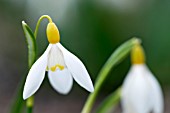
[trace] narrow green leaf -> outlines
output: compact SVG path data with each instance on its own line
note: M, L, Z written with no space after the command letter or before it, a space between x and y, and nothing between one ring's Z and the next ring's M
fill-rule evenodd
M118 88L118 89L107 97L105 99L100 105L97 110L96 113L112 113L114 109L119 102L120 100L121 88Z
M23 21L22 20L22 25L24 32L27 42L28 48L28 65L30 69L32 65L35 61L36 59L36 41L33 33L29 26Z
M24 32L27 42L28 48L28 67L31 68L32 64L35 62L36 58L36 41L34 37L34 35L32 31L28 25L23 21L22 20L22 25ZM22 109L24 104L25 106L25 101L23 99L22 92L23 94L23 89L26 78L26 76L23 76L21 81L18 86L17 91L17 92L13 101L12 107L11 108L11 112L9 113L22 113Z
M96 81L95 88L98 89L99 89L99 88L102 84L111 70L112 70L112 68L119 64L130 52L132 48L136 43L140 43L139 39L135 38L133 38L129 40L118 47L112 54L103 67L100 72Z
M22 20L22 24L25 36L27 41L28 49L28 68L30 69L33 64L36 60L36 39L32 31L28 25L23 21ZM26 99L27 113L32 113L33 109L34 96L33 98L33 96L29 98L27 100ZM28 104L30 105L28 106L27 106ZM31 106L30 104L31 103Z
M98 94L103 83L107 77L109 73L112 69L114 67L120 63L130 52L132 48L136 43L140 43L139 39L135 38L133 38L129 40L118 47L112 54L105 64L100 71L94 87L95 87L95 91L94 92L90 94L82 111L82 113L90 113L90 112L95 101Z
M23 86L25 78L23 77L21 82L19 83L16 93L14 97L15 97L13 100L12 107L11 105L10 113L22 113L23 107L24 104L25 106L25 101L23 101L22 94Z

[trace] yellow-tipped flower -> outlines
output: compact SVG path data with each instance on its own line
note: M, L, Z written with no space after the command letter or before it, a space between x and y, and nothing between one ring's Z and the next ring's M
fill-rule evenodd
M161 88L158 82L154 76L145 64L145 57L143 49L140 44L137 44L132 50L131 54L131 58L132 66L128 74L123 83L122 90L122 95L121 93L122 99L121 97L122 101L123 113L151 113L149 112L158 113L163 113L163 97Z
M60 37L58 29L51 19L49 20L51 20L47 27L47 35L49 43L50 43L46 50L43 54L32 66L28 74L24 88L23 97L25 99L26 99L33 95L39 88L45 76L45 72L47 69L48 73L48 77L51 84L53 88L57 91L62 94L66 94L71 90L73 82L73 78L78 84L90 92L94 92L94 88L92 82L88 73L84 65L77 57L62 46L59 41L60 41Z

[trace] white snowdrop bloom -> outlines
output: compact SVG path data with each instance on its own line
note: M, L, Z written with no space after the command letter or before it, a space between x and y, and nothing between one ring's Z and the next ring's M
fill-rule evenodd
M163 96L161 88L158 82L154 76L145 64L144 61L145 63L144 53L142 47L139 45L138 45L133 48L131 58L132 62L132 66L127 76L124 81L122 88L121 101L122 103L123 113L163 113L164 104L163 100Z
M50 43L46 50L43 54L32 66L27 76L24 88L23 95L23 99L26 99L33 95L39 88L42 83L45 76L45 71L48 71L48 77L51 84L54 89L58 92L62 94L66 94L71 90L73 82L73 78L78 84L90 92L94 92L94 88L92 82L88 73L85 67L81 61L74 55L66 49L59 43L60 37L58 29L54 23L50 22L47 27L47 34L48 40Z

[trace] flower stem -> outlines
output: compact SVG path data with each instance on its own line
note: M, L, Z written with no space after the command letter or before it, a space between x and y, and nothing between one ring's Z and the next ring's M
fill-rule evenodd
M27 109L27 113L32 113L34 104L34 96L31 96L31 97L27 99L26 103Z
M96 113L108 113L109 111L113 111L116 106L116 104L117 106L120 100L121 91L121 87L118 88L112 93L107 97L105 99L100 105L97 110Z
M51 24L52 20L51 17L47 15L44 15L40 17L36 25L36 26L34 34L35 38L37 37L38 29L41 22L44 18L47 18Z
M97 77L96 83L94 87L95 87L95 91L89 95L89 96L81 113L90 113L91 110L98 94L103 83L107 77L107 76L113 67L114 67L120 63L129 53L132 48L136 43L140 43L139 39L135 38L133 38L129 40L123 44L115 50L105 64L102 68L98 75L98 79Z

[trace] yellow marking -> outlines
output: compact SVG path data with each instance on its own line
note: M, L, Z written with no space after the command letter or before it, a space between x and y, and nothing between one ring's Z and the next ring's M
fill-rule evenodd
M62 70L64 69L64 66L58 64L56 65L51 67L50 70L54 72L58 67L61 71Z
M141 45L140 44L136 44L133 48L131 52L131 60L132 64L144 64L145 62L145 56L144 51Z
M46 32L47 34L48 41L52 44L58 43L60 40L60 36L59 31L56 25L54 24L56 23L50 22L47 26Z

